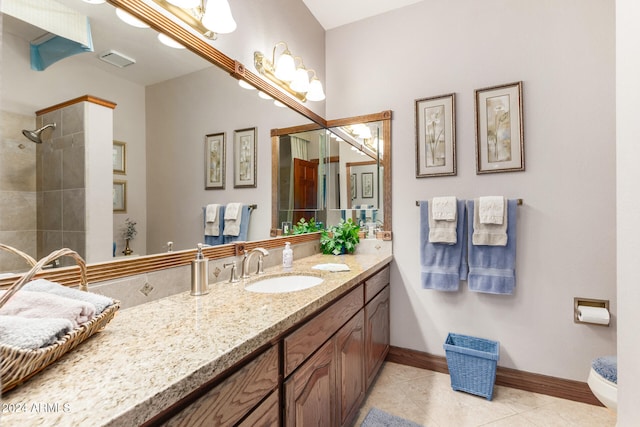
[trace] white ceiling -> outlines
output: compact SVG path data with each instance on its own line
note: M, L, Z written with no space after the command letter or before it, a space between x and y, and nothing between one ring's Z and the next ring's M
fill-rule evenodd
M59 2L88 16L90 20L95 52L76 55L65 60L81 62L97 67L126 79L145 86L209 67L211 64L188 51L171 49L157 42L155 30L133 28L116 18L113 6L107 4L91 5L78 0L56 0ZM319 22L326 30L412 4L423 0L302 0ZM44 30L4 15L2 30L15 35L28 42L43 34ZM136 64L122 69L116 68L97 59L98 54L108 49L112 49L136 60ZM24 55L29 56L28 48L25 48Z
M303 2L323 27L326 30L357 21L422 1L423 0L303 0Z

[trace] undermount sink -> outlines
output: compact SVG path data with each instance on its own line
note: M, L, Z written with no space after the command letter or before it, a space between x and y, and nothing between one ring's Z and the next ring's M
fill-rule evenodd
M247 291L259 293L284 293L297 291L311 288L318 285L324 281L321 277L310 275L298 274L300 275L287 275L275 276L259 279L244 287Z

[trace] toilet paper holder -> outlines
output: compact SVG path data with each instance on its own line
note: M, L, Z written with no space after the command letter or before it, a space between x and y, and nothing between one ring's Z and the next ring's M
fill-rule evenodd
M574 297L574 323L585 324L589 324L601 326L609 326L610 320L607 324L595 323L591 322L581 321L578 316L578 306L584 306L600 308L605 308L610 317L609 306L609 300L592 299L588 298Z

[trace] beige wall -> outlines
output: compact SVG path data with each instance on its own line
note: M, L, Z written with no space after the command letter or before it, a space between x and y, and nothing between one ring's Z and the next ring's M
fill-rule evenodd
M637 307L640 297L640 274L637 266L640 253L640 229L637 222L640 217L640 200L638 196L638 182L640 182L640 171L637 160L640 156L640 147L637 142L640 131L640 123L637 119L640 96L640 61L637 56L640 49L640 31L637 24L640 20L640 4L634 0L616 0L616 70L617 98L616 102L617 136L617 246L618 260L617 265L618 281L617 286L619 307L618 350L619 374L618 393L618 427L636 426L640 417L640 389L638 385L640 378L640 343L638 336L640 317Z
M616 353L617 306L616 302L615 169L615 28L613 3L607 0L585 0L506 2L501 0L461 1L430 0L327 32L327 117L339 117L393 109L392 135L394 266L392 271L391 344L444 356L442 345L449 331L494 339L501 342L500 365L585 382L593 357ZM497 194L525 199L518 212L517 284L514 296L499 296L469 292L464 281L459 292L453 294L421 289L419 274L418 210L414 201L449 194L464 199ZM526 172L475 175L474 89L517 81L523 80ZM415 143L414 100L456 92L458 176L415 179ZM610 328L573 323L573 297L610 299L613 319Z

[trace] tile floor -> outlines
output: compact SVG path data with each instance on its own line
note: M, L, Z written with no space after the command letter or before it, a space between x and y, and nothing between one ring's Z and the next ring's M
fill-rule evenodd
M606 408L500 386L495 387L492 401L463 392L456 392L451 389L449 375L389 362L385 362L381 371L366 397L354 426L359 426L371 407L377 408L428 427L475 427L479 426L500 427L575 427L614 427L616 423L616 416Z

